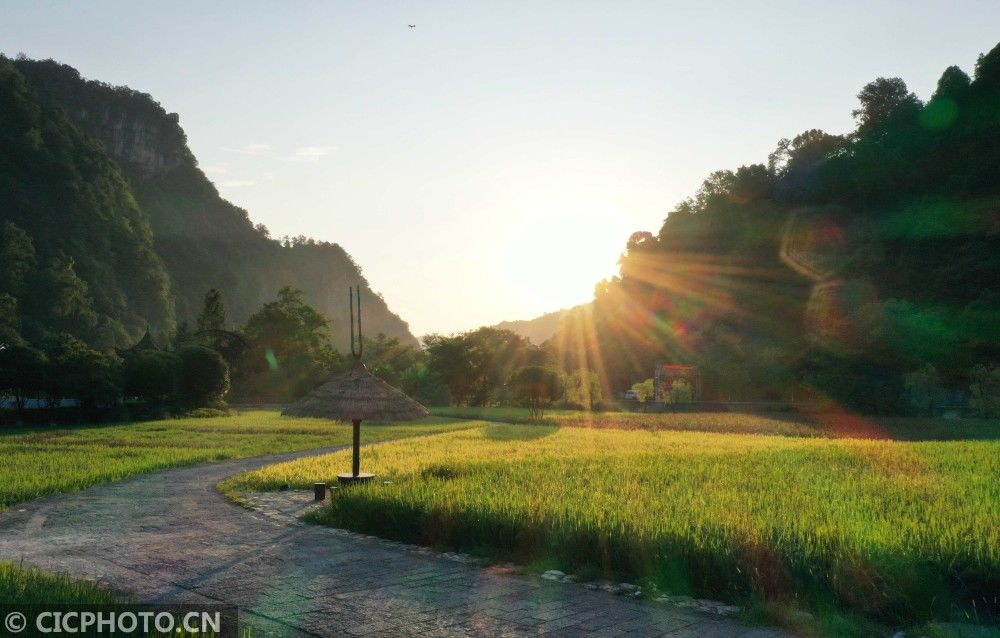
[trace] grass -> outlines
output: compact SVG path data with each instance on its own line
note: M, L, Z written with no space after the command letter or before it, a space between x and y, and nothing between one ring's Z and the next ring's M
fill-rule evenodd
M496 425L380 445L366 452L366 468L391 481L337 491L330 505L312 516L316 521L366 533L580 574L657 585L661 590L760 606L778 601L815 610L836 609L881 621L913 623L938 619L996 623L1000 588L1000 441L913 442L674 431L509 425ZM228 489L246 491L269 490L285 484L307 487L315 476L329 475L346 463L347 454L337 453L272 466L230 479Z
M899 440L983 440L1000 439L1000 419L961 419L859 416L848 412L826 411L809 414L793 413L753 414L718 412L701 413L615 412L588 412L569 410L548 410L539 418L530 417L527 408L461 406L432 408L433 414L444 417L512 423L575 427L623 429L696 431L736 434L763 434L804 437L821 437Z
M188 418L103 426L11 428L0 430L0 511L18 503L49 494L74 491L94 485L171 467L347 444L351 442L351 426L317 419L285 418L272 411L249 411L236 416L212 418ZM0 561L0 603L78 602L111 602L114 595L83 581L45 574ZM450 431L470 424L437 417L430 417L419 422L400 425L366 424L362 426L362 442L371 442Z
M77 580L64 575L53 575L7 563L0 562L0 603L11 606L37 604L110 604L121 602L120 596L116 593L88 581Z
M233 417L172 419L139 423L65 428L11 428L0 431L0 511L16 503L54 493L74 491L98 484L170 467L346 444L351 443L351 426L318 419L280 417L280 413L269 411L249 411ZM450 419L430 417L419 422L399 425L363 424L361 441L369 442L442 432L469 426Z

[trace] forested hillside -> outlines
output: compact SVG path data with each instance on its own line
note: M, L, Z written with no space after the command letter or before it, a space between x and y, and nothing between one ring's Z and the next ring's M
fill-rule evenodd
M128 341L149 323L154 329L167 330L173 326L174 312L169 279L155 250L148 219L136 203L126 179L105 153L100 143L77 130L58 109L44 108L13 64L0 57L0 324L4 344L20 335L34 342L50 333L68 333L104 349Z
M607 388L619 390L650 376L657 361L700 365L707 399L798 399L825 396L867 411L893 410L908 393L936 393L935 402L947 402L978 384L996 382L1000 351L1000 45L977 61L973 78L957 67L946 68L931 99L922 103L900 79L876 79L860 91L854 132L841 136L813 129L780 141L766 163L712 173L697 194L670 211L658 233L635 233L627 245L618 276L598 286L592 313L563 324L551 344L564 369L590 368L601 373Z
M381 298L369 289L359 268L340 245L301 238L284 244L269 237L265 228L253 226L246 211L221 198L214 185L203 174L189 148L177 114L168 113L150 96L130 89L82 79L74 68L54 62L19 59L14 62L50 117L60 117L60 111L81 132L100 141L125 178L141 213L148 217L156 254L165 266L172 283L175 314L165 307L162 321L152 314L147 317L155 325L173 320L192 320L200 309L205 292L214 287L223 293L231 318L240 324L265 302L272 300L281 287L291 285L304 290L307 300L339 326L348 321L345 299L347 286L360 282L368 300L365 306L366 329L371 334L383 332L406 343L416 344L405 322L391 312ZM347 331L334 328L332 335L338 348L346 349ZM66 210L53 207L48 212L57 228ZM100 144L91 143L94 154L101 154ZM138 308L132 311L144 319L148 313Z

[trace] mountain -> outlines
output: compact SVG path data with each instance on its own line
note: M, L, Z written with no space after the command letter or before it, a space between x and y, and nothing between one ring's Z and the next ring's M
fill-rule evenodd
M590 305L589 303L575 306L568 309L562 309L541 315L532 319L505 321L496 324L493 328L508 330L528 339L533 344L540 345L554 336L562 323L570 318L575 317L584 312Z
M105 153L101 144L72 125L59 109L46 108L13 64L0 56L0 320L3 342L11 342L23 337L36 342L55 332L66 332L104 348L130 341L147 323L163 331L171 328L175 316L169 276L155 248L149 220L134 198L127 179Z
M127 181L139 209L149 218L155 252L169 273L176 318L190 320L199 312L205 292L213 287L222 291L232 321L240 323L287 284L303 289L309 302L332 320L335 346L347 349L348 331L340 329L350 319L344 300L348 286L360 284L365 302L365 324L369 335L381 332L406 344L417 344L406 323L390 310L382 298L370 288L359 267L340 245L303 238L283 243L269 237L265 228L253 225L247 212L222 198L210 180L204 175L188 145L177 114L169 113L148 94L83 78L75 68L49 60L41 61L18 59L14 63L46 111L60 111L77 130L101 142L105 151Z

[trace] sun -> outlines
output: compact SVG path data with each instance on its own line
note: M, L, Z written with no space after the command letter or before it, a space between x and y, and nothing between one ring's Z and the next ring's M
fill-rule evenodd
M595 284L617 272L617 261L630 231L629 227L620 217L610 213L539 212L535 214L525 214L512 224L497 246L496 279L518 298L524 307L540 313L579 304L591 300Z

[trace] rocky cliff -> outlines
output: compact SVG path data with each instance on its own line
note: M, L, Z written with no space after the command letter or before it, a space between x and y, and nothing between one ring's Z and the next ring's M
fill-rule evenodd
M178 319L191 319L199 310L204 293L212 287L222 290L233 320L241 322L285 284L303 289L308 299L334 322L333 331L337 347L346 347L347 331L340 328L349 319L344 300L346 286L360 283L367 299L365 320L370 334L383 332L408 344L417 344L408 327L367 284L359 268L344 249L337 244L311 241L282 245L254 227L246 211L221 198L214 185L198 167L176 113L168 113L148 94L81 78L77 70L54 61L16 60L16 64L46 107L61 108L74 125L100 141L128 179L140 208L150 217L156 248L172 279Z

